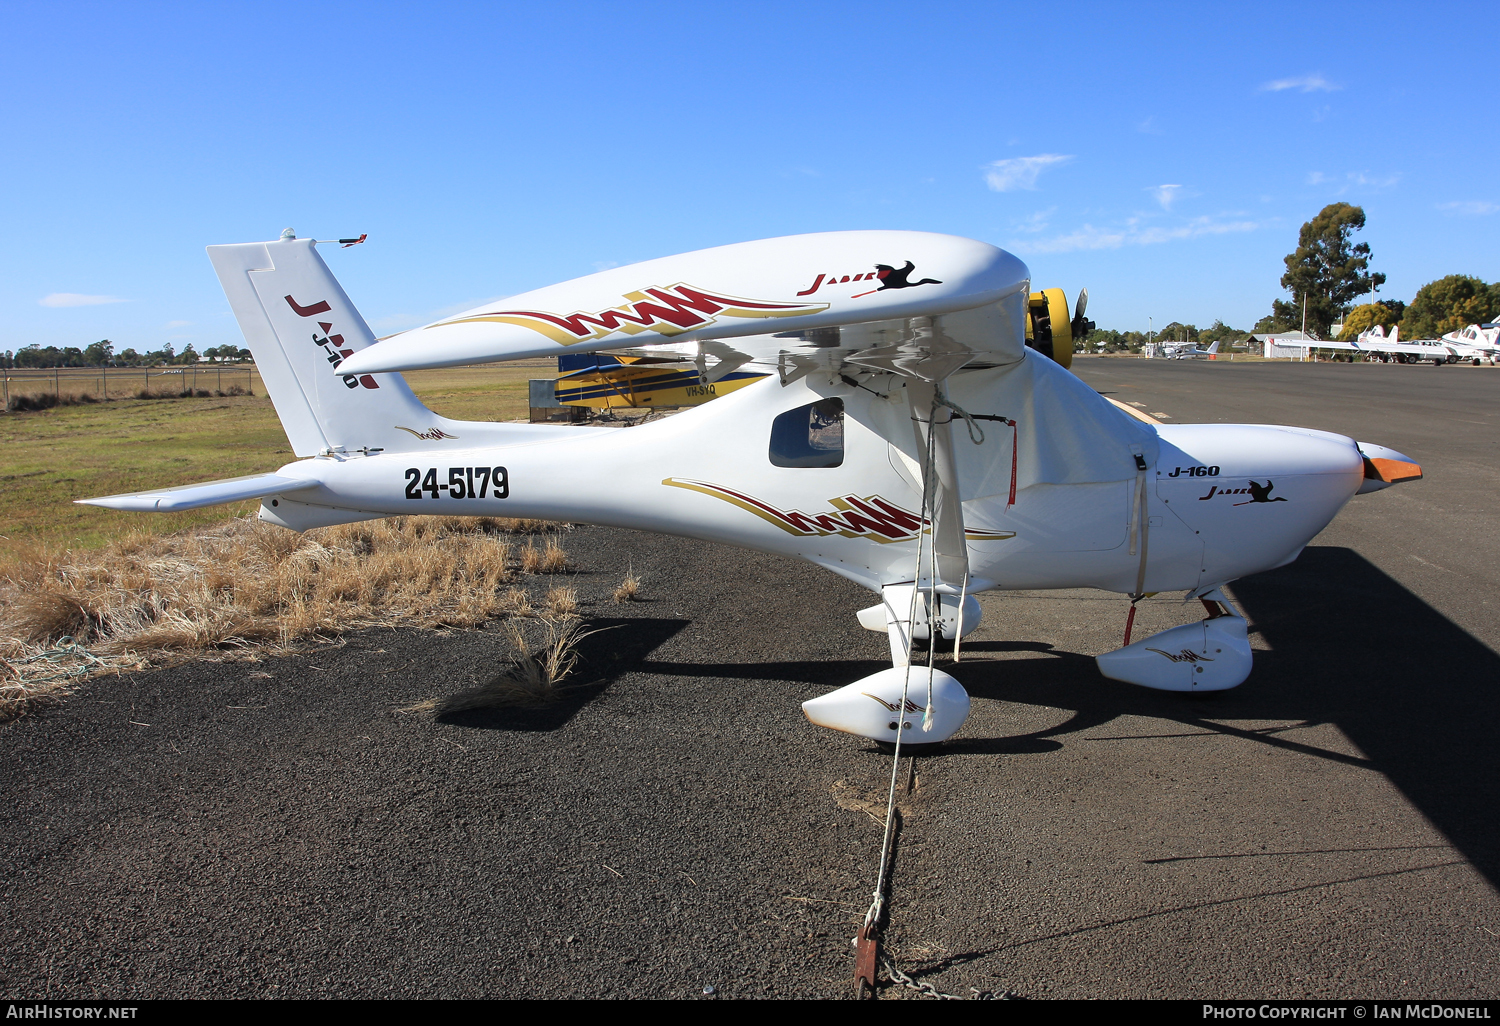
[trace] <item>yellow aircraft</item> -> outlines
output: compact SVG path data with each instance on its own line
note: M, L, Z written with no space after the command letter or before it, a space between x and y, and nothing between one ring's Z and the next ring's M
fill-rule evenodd
M668 358L626 355L583 354L558 357L560 374L555 385L556 400L563 405L598 409L687 407L698 405L746 386L768 375L760 372L734 371L712 379L689 361Z

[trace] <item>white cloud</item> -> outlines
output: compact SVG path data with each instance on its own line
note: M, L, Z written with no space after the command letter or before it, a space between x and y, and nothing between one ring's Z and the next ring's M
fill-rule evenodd
M1500 212L1500 204L1486 201L1457 201L1437 205L1437 209L1452 214L1479 216L1492 214Z
M1034 156L997 160L984 167L986 183L993 191L1004 192L1019 189L1035 190L1037 177L1045 168L1074 159L1071 155L1043 154Z
M1046 210L1036 212L1023 219L1014 226L1015 230L1028 233L1034 233L1045 231L1049 226L1050 216L1056 211L1057 207L1051 207Z
M1260 87L1260 91L1267 92L1279 92L1289 90L1295 90L1305 93L1320 91L1331 91L1340 90L1342 86L1331 83L1323 77L1321 73L1311 73L1306 75L1284 78L1264 83Z
M190 326L192 322L184 320L174 320L166 323L165 327L169 329L181 327Z
M1012 243L1007 247L1019 253L1062 253L1084 250L1116 249L1129 245L1153 245L1205 236L1256 230L1260 226L1255 221L1219 221L1209 217L1199 217L1179 226L1141 228L1134 218L1120 228L1102 229L1087 224L1071 233L1044 240Z
M1342 176L1326 174L1320 171L1309 172L1306 181L1308 185L1325 185L1336 184L1340 187L1335 190L1335 194L1343 194L1352 186L1358 186L1370 190L1379 190L1393 187L1400 181L1401 175L1397 173L1379 175L1366 171L1347 172Z
M127 301L119 297L103 295L90 295L70 293L52 293L39 300L39 305L52 308L61 308L113 304Z
M1179 184L1165 184L1147 188L1152 192L1157 201L1164 210L1170 211L1172 204L1176 198L1178 191L1183 187Z
M1084 226L1066 235L1029 243L1023 242L1011 244L1007 247L1019 253L1063 253L1081 250L1118 249L1126 242L1125 232L1098 229L1091 225Z
M1136 124L1136 130L1141 133L1157 135L1164 134L1162 129L1158 126L1156 116L1152 114Z

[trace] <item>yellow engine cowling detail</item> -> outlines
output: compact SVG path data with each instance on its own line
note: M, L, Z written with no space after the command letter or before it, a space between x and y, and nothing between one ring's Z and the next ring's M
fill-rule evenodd
M1053 288L1030 293L1026 325L1026 343L1066 368L1070 368L1073 352L1073 334L1067 297L1062 289Z

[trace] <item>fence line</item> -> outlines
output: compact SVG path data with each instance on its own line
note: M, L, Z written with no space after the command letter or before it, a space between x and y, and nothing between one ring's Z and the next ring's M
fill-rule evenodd
M103 367L33 368L3 368L3 399L0 403L0 411L8 411L12 397L28 394L89 395L104 399L134 398L141 390L152 392L200 390L222 391L237 386L255 393L257 370L254 364L220 364L201 367L190 366L179 369Z

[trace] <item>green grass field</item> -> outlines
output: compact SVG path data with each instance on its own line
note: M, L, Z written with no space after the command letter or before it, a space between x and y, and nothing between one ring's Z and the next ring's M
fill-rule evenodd
M76 499L271 471L295 458L260 379L242 367L223 370L223 386L250 384L256 395L206 398L126 399L143 387L216 389L216 368L183 375L118 371L109 373L110 402L60 407L34 412L0 414L0 436L8 456L0 467L0 554L40 543L92 549L136 529L158 535L253 512L259 504L250 502L175 514L124 513L73 504ZM414 372L405 376L418 396L436 412L453 419L503 421L528 417L527 379L557 375L554 360L529 360L483 367ZM98 370L60 371L57 382L60 394L100 393ZM53 391L51 371L9 378L11 395Z

